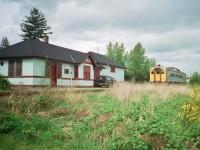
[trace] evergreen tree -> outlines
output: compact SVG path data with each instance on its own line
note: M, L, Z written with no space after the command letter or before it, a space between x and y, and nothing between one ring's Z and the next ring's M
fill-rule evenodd
M10 46L10 44L7 38L8 37L3 37L2 42L1 40L1 45L2 47L6 47Z
M24 22L19 25L21 25L21 29L23 33L19 36L21 36L23 40L28 39L42 39L45 35L54 33L52 32L46 32L52 28L49 26L47 26L47 20L45 18L44 14L39 11L39 9L33 8L34 9L30 11L30 16L25 16L26 18L27 19L22 21Z

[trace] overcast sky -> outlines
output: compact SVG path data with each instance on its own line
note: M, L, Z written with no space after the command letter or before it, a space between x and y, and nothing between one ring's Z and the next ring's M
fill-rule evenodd
M150 58L155 58L160 65L167 66L172 66L178 68L189 76L195 71L200 72L200 0L194 0L190 1L186 0L105 0L107 1L101 0L0 0L0 40L6 35L11 45L22 41L20 36L21 32L20 25L25 17L30 15L30 10L34 7L38 8L45 16L47 20L47 25L51 26L53 33L50 37L49 43L81 51L85 52L92 51L97 52L97 47L99 47L99 51L102 55L106 53L106 46L110 41L114 43L117 42L124 43L126 50L129 51L139 42L142 44L146 51L146 55Z

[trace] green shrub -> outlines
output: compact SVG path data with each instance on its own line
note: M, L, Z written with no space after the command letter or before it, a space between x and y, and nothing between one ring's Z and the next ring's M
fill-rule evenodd
M1 76L0 74L0 90L10 90L11 88L10 81L9 83L8 79L3 78L2 74Z
M197 121L199 122L200 120L200 85L196 85L193 89L190 94L190 96L188 100L182 107L182 111L180 115L183 122L185 126L188 126Z
M11 114L7 115L9 114L0 116L0 133L4 133L19 132L17 131L21 130L22 126L22 122L21 122L20 118L13 114Z
M190 83L193 84L200 84L200 73L196 72L195 71L192 75L191 80L190 78Z

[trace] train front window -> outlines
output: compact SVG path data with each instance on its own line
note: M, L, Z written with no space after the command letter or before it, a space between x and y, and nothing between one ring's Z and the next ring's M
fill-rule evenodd
M160 72L158 71L155 73L160 74Z
M153 70L151 73L152 74L154 74Z

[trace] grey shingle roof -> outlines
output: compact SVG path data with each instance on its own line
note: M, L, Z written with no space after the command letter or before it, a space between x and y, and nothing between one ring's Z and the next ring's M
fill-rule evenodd
M26 57L35 57L46 58L60 61L72 63L81 63L87 56L87 54L82 52L77 51L66 48L61 47L46 43L42 42L38 40L29 39L13 45L3 49L1 49L0 54L0 58L7 58Z
M104 55L103 55L96 53L93 52L85 53L78 51L50 44L37 40L29 39L2 49L0 51L0 59L5 58L13 58L32 57L46 58L50 59L60 61L71 63L75 63L79 64L83 62L90 53L92 57L97 64L102 65L102 64L114 66L122 68L124 68L125 67L115 62Z
M90 53L95 61L99 64L103 64L117 67L124 68L126 68L122 65L117 63L104 55L92 52L90 52Z

